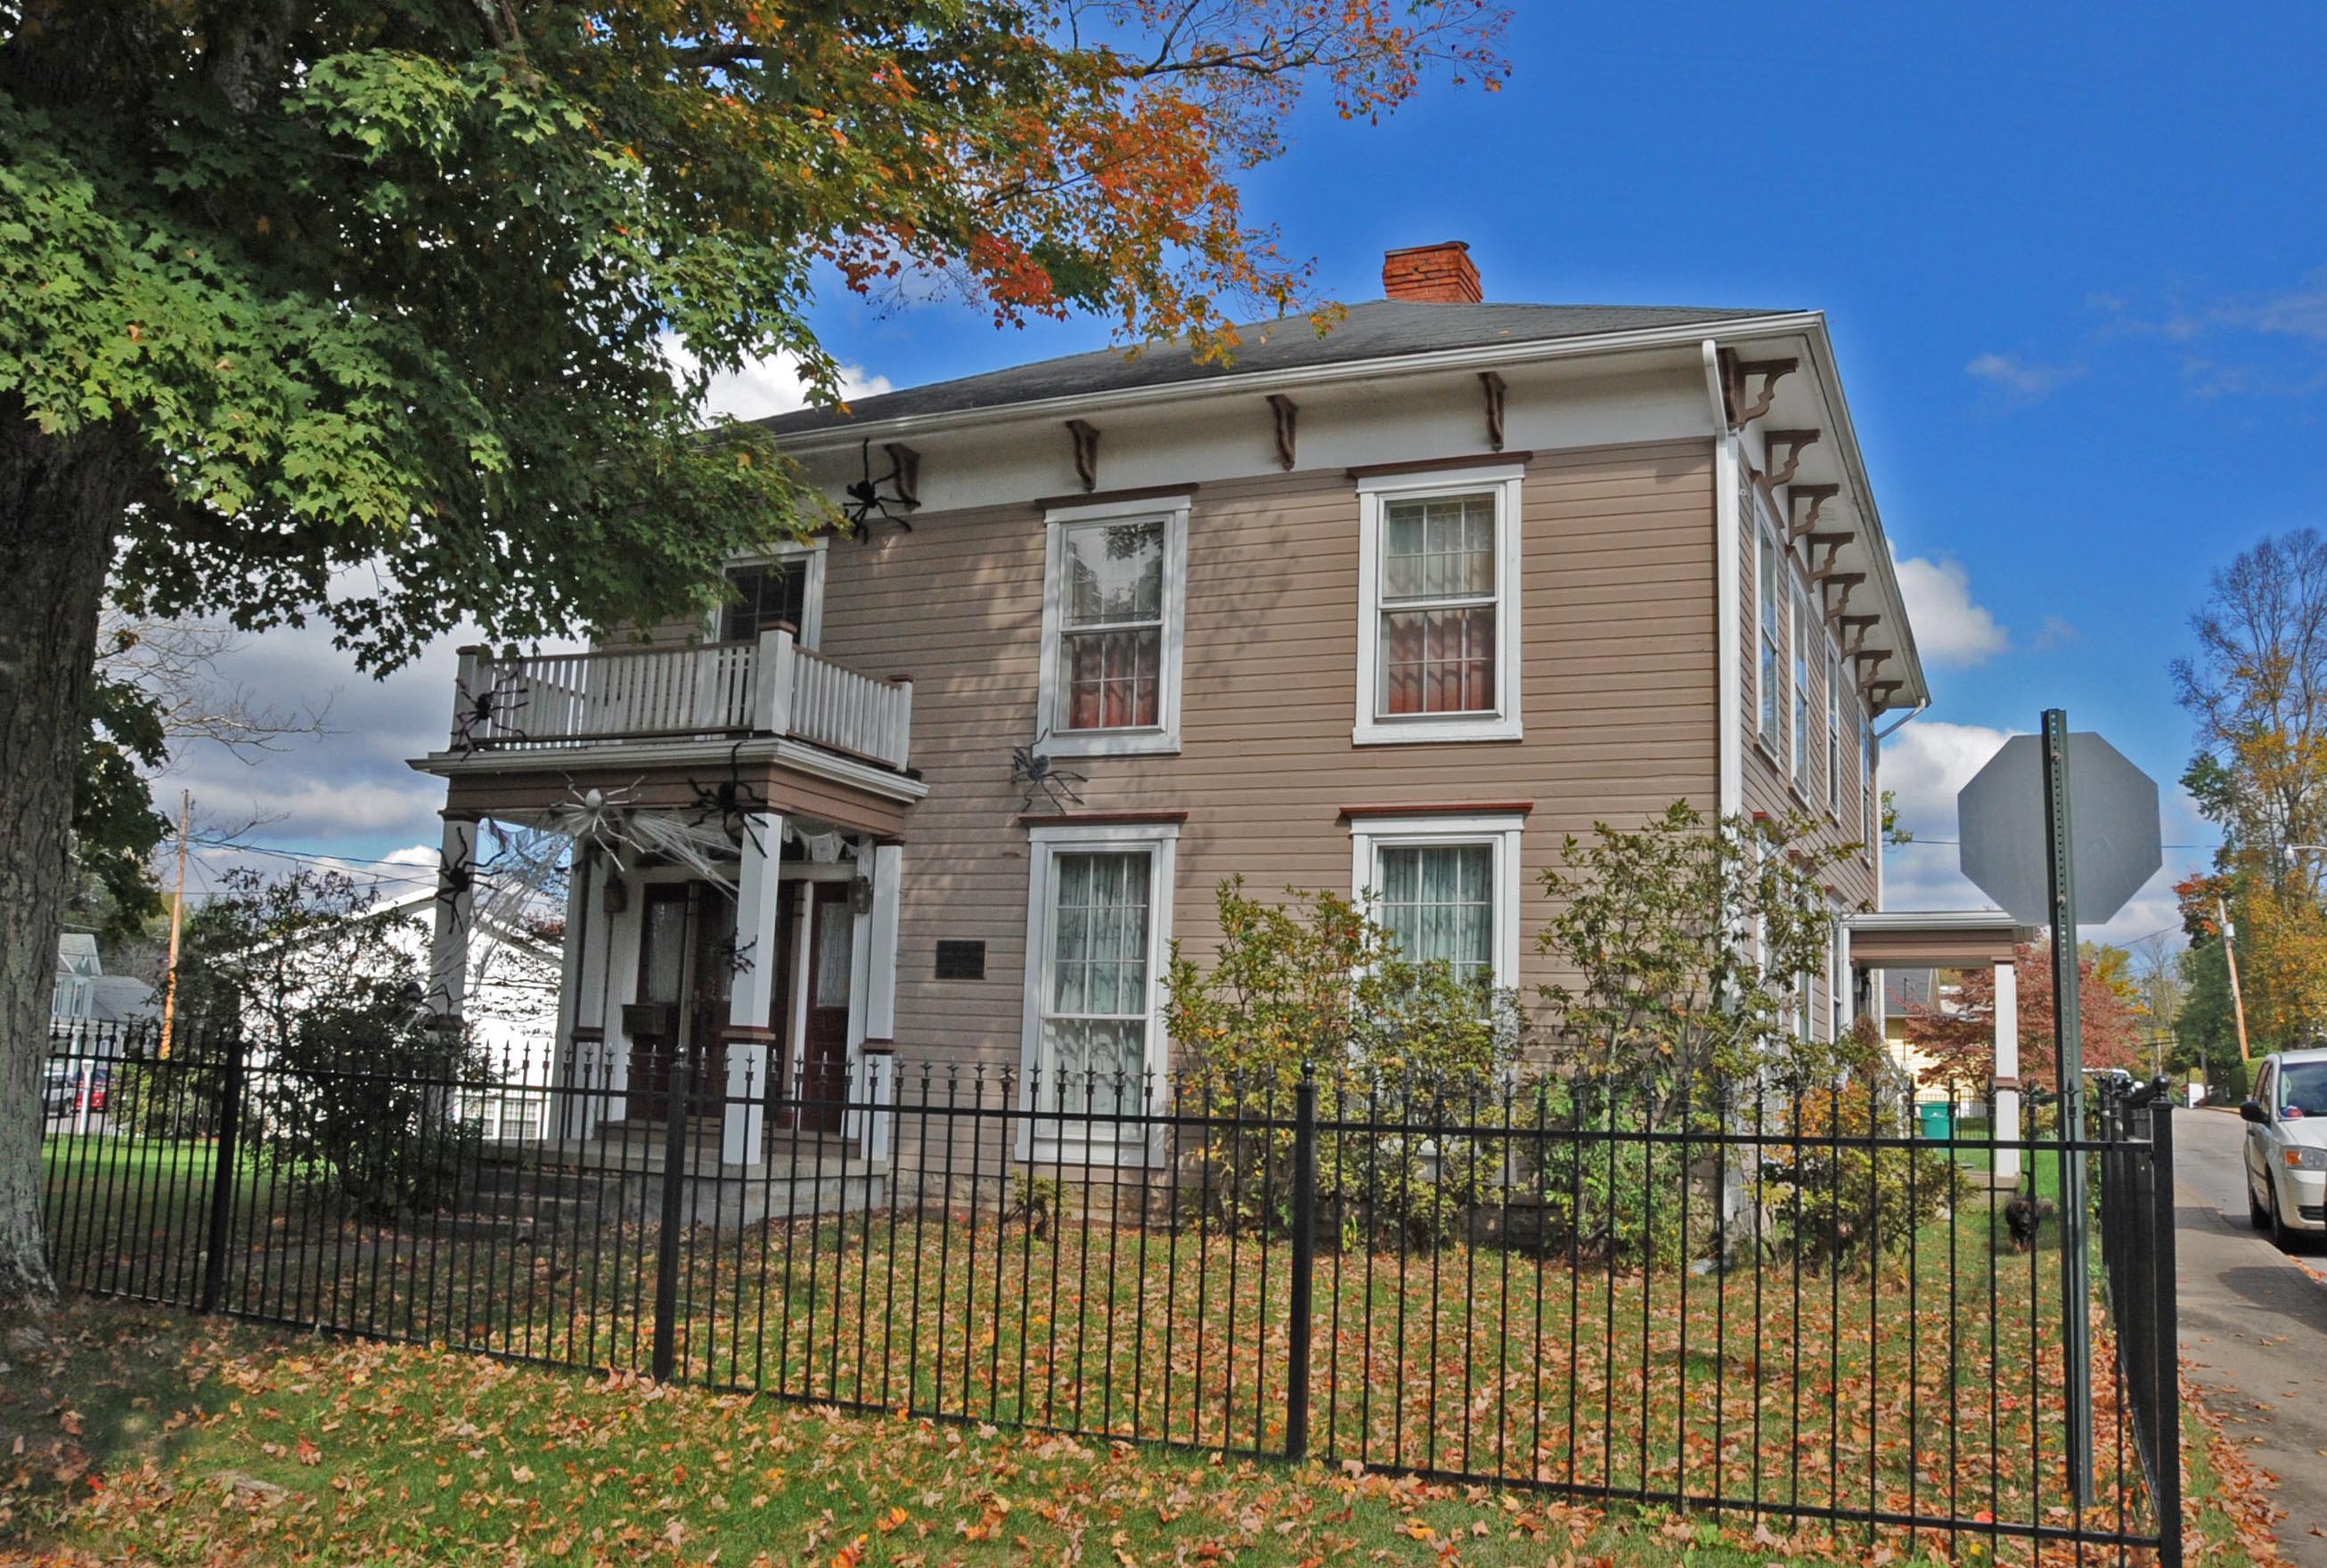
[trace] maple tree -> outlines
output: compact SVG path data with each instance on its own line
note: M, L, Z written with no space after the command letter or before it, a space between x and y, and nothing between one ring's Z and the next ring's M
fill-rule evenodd
M716 593L722 561L811 527L821 513L763 434L727 424L704 437L708 378L773 354L795 359L815 395L836 397L836 369L808 320L821 277L868 294L937 287L1010 322L1090 312L1133 344L1177 336L1202 354L1232 349L1231 311L1303 304L1311 277L1242 207L1238 179L1281 151L1288 113L1312 89L1356 119L1395 109L1431 75L1496 82L1502 14L1475 0L893 0L840 8L771 0L18 0L0 5L0 894L14 917L0 947L0 1097L33 1106L102 596L136 615L220 615L245 630L319 617L364 667L389 668L466 617L500 642L699 610ZM43 1297L33 1118L0 1121L0 1301Z
M1994 969L1983 967L1961 972L1953 999L1946 1005L1917 1005L1909 1009L1906 1040L1930 1062L1921 1075L1925 1082L1977 1088L1995 1077L1994 1039L1995 993ZM2084 1065L2089 1069L2123 1068L2138 1071L2144 1062L2138 1021L2128 980L2112 978L2097 952L2079 953L2078 994ZM2019 1078L2023 1085L2050 1089L2057 1087L2055 1039L2056 1008L2051 947L2048 942L2019 944L2014 957Z

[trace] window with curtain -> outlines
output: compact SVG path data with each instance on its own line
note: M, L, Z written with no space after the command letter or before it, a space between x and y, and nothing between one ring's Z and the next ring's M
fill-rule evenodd
M1042 1009L1035 1063L1037 1107L1047 1112L1106 1115L1139 1106L1151 1020L1149 947L1152 855L1141 851L1061 851L1051 856Z
M1483 493L1384 501L1381 531L1378 714L1386 716L1493 712L1497 707L1498 611L1496 496Z
M1065 527L1061 542L1058 709L1053 727L1064 731L1154 728L1162 723L1165 551L1165 526L1161 519L1129 522L1105 522Z
M1495 905L1492 846L1486 844L1385 845L1378 850L1374 917L1389 935L1401 956L1411 962L1445 961L1459 978L1491 985L1494 979Z
M1793 719L1792 772L1797 785L1808 789L1814 749L1813 740L1810 678L1814 620L1806 593L1797 586L1795 593L1793 638Z
M806 559L796 558L731 568L725 575L735 597L722 608L719 638L726 641L754 641L762 632L788 626L798 637L804 622L808 570Z
M1782 580L1778 546L1769 527L1758 527L1757 592L1760 652L1758 674L1758 734L1761 743L1774 755L1780 748L1782 711Z

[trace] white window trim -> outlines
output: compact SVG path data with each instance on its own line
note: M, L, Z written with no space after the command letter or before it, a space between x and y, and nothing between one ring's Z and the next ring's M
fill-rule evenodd
M1097 502L1046 509L1042 624L1038 677L1038 751L1050 756L1175 754L1181 750L1181 693L1184 640L1188 527L1192 498L1185 493L1132 501ZM1064 527L1098 522L1160 520L1164 524L1164 580L1163 587L1162 642L1157 726L1071 732L1054 728L1061 677L1060 650L1063 610L1061 590Z
M1791 689L1792 706L1788 717L1791 746L1787 760L1787 773L1798 795L1808 799L1814 785L1816 708L1811 691L1818 651L1813 633L1810 592L1797 574L1792 573L1790 554L1783 561L1788 572L1792 602L1790 645L1787 649L1788 676Z
M723 580L725 572L798 559L806 560L801 621L796 639L797 647L811 651L820 649L828 540L821 538L805 543L781 545L770 551L729 559L723 568ZM704 625L705 640L716 640L722 610L715 609Z
M1844 659L1839 642L1830 635L1827 639L1827 808L1837 823L1843 818Z
M1370 477L1360 481L1359 656L1353 743L1361 745L1518 740L1524 737L1520 696L1522 465L1514 463ZM1497 647L1496 702L1491 714L1380 715L1380 548L1383 502L1483 492L1496 496Z
M1378 892L1377 857L1380 848L1488 844L1493 851L1491 876L1494 899L1493 979L1499 988L1516 988L1519 980L1519 910L1520 857L1525 815L1517 811L1469 814L1418 814L1411 816L1367 816L1351 818L1350 830L1352 843L1352 896L1371 914Z
M1164 1109L1168 1084L1169 1046L1164 1017L1163 969L1170 948L1176 876L1177 821L1128 824L1062 824L1031 826L1022 1031L1020 1111L1033 1111L1044 999L1050 989L1050 928L1053 900L1054 861L1061 852L1146 850L1151 857L1147 997L1148 1034L1143 1066L1157 1087L1151 1112ZM1054 1138L1045 1138L1042 1157L1063 1154L1097 1163L1150 1164L1160 1157L1161 1127L1156 1126L1144 1149L1136 1143L1067 1144ZM1016 1135L1016 1158L1034 1158L1033 1116L1022 1114Z

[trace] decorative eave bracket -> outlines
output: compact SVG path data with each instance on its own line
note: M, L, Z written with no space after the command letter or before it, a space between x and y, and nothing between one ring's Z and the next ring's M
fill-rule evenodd
M1506 384L1500 376L1491 369L1478 373L1483 396L1487 440L1491 450L1500 453L1505 446L1505 422Z
M1823 567L1812 567L1813 577L1832 574L1836 570L1840 549L1857 537L1852 530L1812 532L1803 535L1800 541L1804 546L1806 557L1811 552L1823 547L1828 552Z
M1791 358L1754 360L1741 359L1734 350L1724 349L1718 351L1725 410L1730 430L1734 432L1771 411L1778 381L1799 369L1799 360ZM1758 390L1749 395L1748 382L1758 378L1762 383Z
M1789 505L1790 509L1798 503L1807 500L1809 504L1806 515L1789 510L1789 539L1799 539L1818 527L1825 505L1840 494L1840 484L1794 484L1789 491Z
M1773 488L1791 484L1798 471L1802 453L1820 439L1822 432L1816 429L1784 429L1768 431L1765 434L1765 448L1771 471L1767 481ZM1785 454L1781 465L1777 455L1782 447Z
M1864 649L1869 632L1882 619L1877 615L1840 613L1834 618L1834 623L1842 630L1849 635L1849 641L1843 651L1854 655Z
M1295 465L1296 434L1298 407L1290 397L1283 394L1269 394L1266 399L1274 415L1276 448L1281 469L1289 472Z
M1098 482L1098 450L1100 434L1097 427L1081 419L1070 419L1063 422L1073 441L1073 462L1082 490L1087 492L1096 490Z

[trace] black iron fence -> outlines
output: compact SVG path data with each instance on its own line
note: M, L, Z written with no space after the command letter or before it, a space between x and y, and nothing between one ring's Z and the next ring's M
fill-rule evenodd
M2180 1561L2168 1108L2106 1096L2091 1129L2000 1135L1966 1103L1935 1115L1874 1085L1762 1083L1677 1093L1576 1075L1496 1082L1383 1077L1061 1078L869 1056L854 1069L764 1086L747 1059L675 1064L640 1092L604 1051L293 1065L229 1036L182 1028L166 1059L143 1031L59 1039L48 1078L45 1218L61 1284L262 1320L872 1409L1366 1466L1891 1534L1905 1545L2034 1562L2056 1546L2100 1561L2144 1549ZM2075 1484L2061 1248L2070 1224L2052 1205L2064 1160L2094 1161L2106 1292L2097 1309L2091 1489Z

